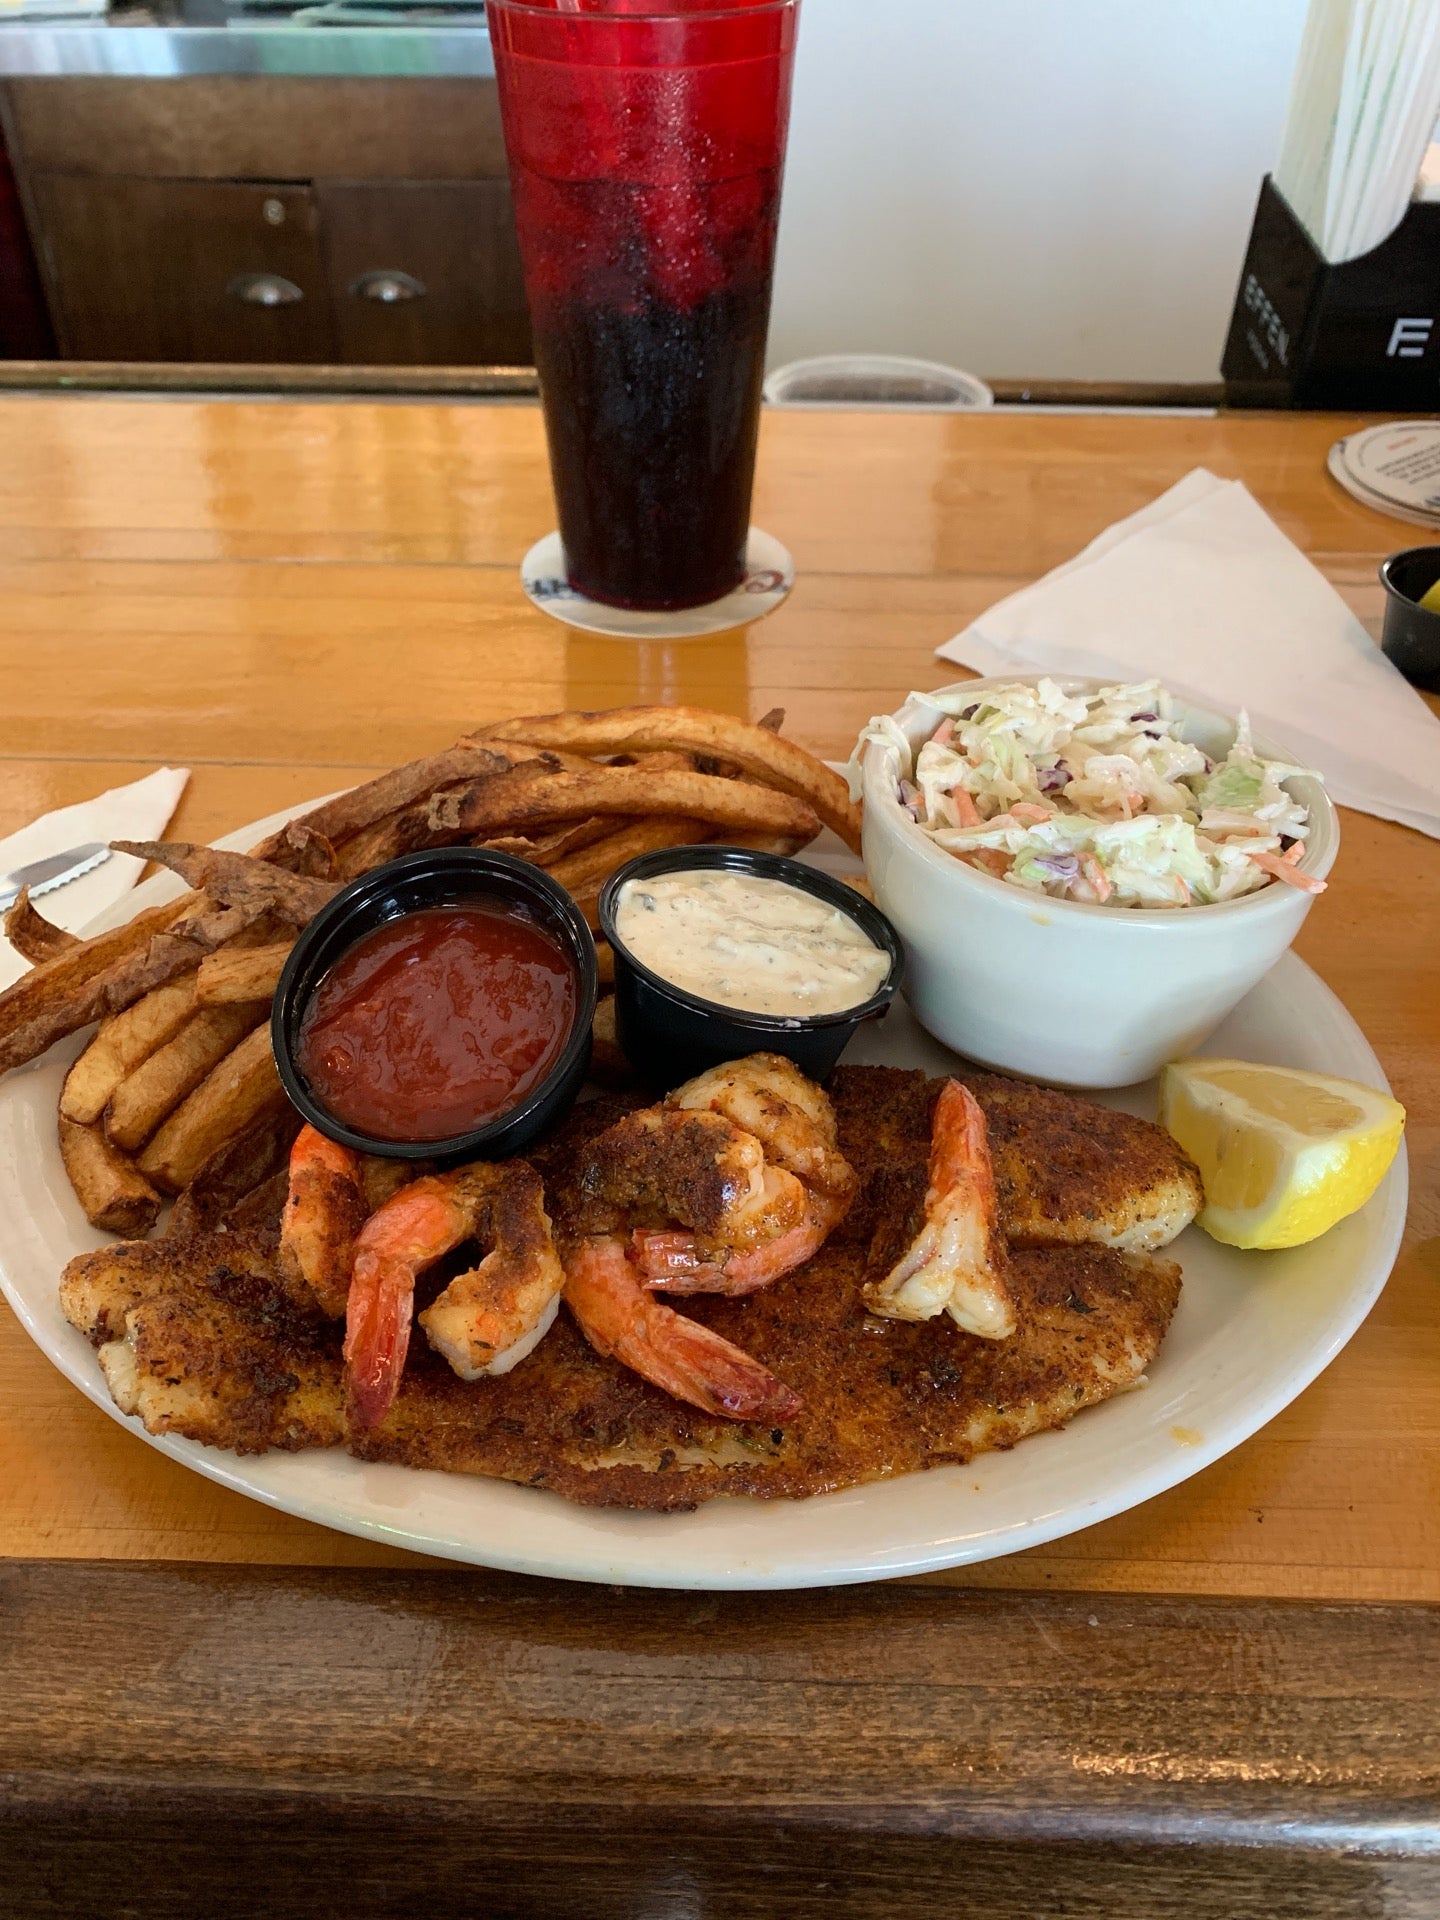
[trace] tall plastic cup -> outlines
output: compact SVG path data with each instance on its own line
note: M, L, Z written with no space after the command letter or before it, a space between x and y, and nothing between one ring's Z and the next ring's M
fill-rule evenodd
M626 608L664 610L704 605L735 589L743 578L799 0L489 0L488 14L563 545L571 585L595 601Z

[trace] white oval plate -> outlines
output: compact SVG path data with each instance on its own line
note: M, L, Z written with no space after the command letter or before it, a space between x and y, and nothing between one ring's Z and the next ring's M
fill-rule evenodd
M1130 1508L1192 1476L1249 1437L1292 1401L1344 1347L1380 1294L1401 1241L1408 1190L1403 1152L1370 1204L1312 1245L1277 1254L1237 1253L1191 1228L1172 1248L1185 1270L1180 1308L1146 1386L1083 1414L1064 1432L1038 1435L1006 1454L797 1502L720 1499L691 1514L659 1515L578 1508L547 1492L497 1482L360 1462L336 1451L242 1458L178 1438L152 1438L112 1404L92 1348L62 1317L56 1280L69 1258L107 1240L83 1219L63 1171L55 1136L56 1099L78 1038L0 1081L0 1286L32 1338L71 1382L135 1435L191 1469L265 1504L337 1529L440 1557L529 1574L684 1589L776 1589L847 1583L953 1567L1048 1542ZM1325 1071L1385 1087L1378 1060L1343 1005L1301 961L1288 954L1210 1039L1206 1052ZM858 1038L847 1060L949 1071L955 1058L927 1036L901 1006ZM173 895L178 884L164 874L141 885L98 929ZM1099 1097L1107 1104L1154 1117L1154 1085ZM243 850L301 809L292 809L217 843Z

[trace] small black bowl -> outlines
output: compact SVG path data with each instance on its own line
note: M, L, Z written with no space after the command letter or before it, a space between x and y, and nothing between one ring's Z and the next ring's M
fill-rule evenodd
M1386 558L1378 572L1386 593L1381 649L1406 678L1425 690L1440 691L1440 614L1418 605L1419 600L1440 580L1440 544L1405 549Z
M338 894L301 933L287 961L274 1000L271 1031L275 1061L288 1096L307 1121L326 1137L359 1151L390 1159L432 1161L442 1166L518 1154L572 1106L588 1069L597 992L597 965L593 937L570 896L541 869L509 855L470 848L445 848L402 856L366 874ZM476 904L522 909L574 964L578 985L574 1027L551 1071L519 1104L488 1124L450 1139L414 1143L372 1138L342 1123L317 1101L297 1068L295 1054L303 1015L323 977L356 942L386 922L423 909Z
M599 923L614 952L617 1040L636 1072L651 1085L670 1089L710 1067L760 1051L785 1054L813 1079L824 1080L861 1024L884 1016L900 986L904 969L903 945L887 917L851 887L795 860L741 848L709 845L668 849L638 857L613 873L599 896ZM729 1008L683 991L633 958L617 936L614 922L619 891L628 881L695 869L721 869L784 881L845 912L891 960L887 977L876 993L858 1006L836 1013L790 1019Z

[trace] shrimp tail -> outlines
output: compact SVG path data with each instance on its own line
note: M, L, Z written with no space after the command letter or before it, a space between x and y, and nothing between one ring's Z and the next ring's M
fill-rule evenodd
M815 1197L801 1223L759 1247L728 1252L716 1261L701 1257L693 1234L637 1231L632 1236L632 1256L647 1288L653 1291L680 1294L719 1293L738 1298L763 1289L815 1257L844 1207Z
M801 1409L800 1397L759 1362L710 1329L657 1302L642 1284L621 1240L604 1235L578 1244L566 1257L565 1300L588 1342L603 1356L615 1358L661 1390L712 1415L743 1421L785 1422Z
M362 1255L357 1261L348 1299L344 1357L346 1364L347 1402L351 1419L362 1431L372 1429L384 1418L396 1398L408 1351L413 1309L413 1276L407 1268L394 1260L367 1259Z

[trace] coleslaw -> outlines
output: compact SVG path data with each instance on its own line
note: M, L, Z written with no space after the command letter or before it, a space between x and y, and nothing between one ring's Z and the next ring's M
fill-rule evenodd
M850 767L856 783L861 756L872 742L891 757L897 801L940 848L1008 883L1047 896L1116 907L1172 908L1232 900L1278 881L1317 894L1327 883L1298 870L1309 828L1308 810L1282 785L1286 779L1312 770L1264 759L1252 747L1248 717L1242 712L1230 752L1218 762L1182 737L1179 703L1155 681L1105 687L1093 694L1067 694L1053 679L911 696L944 716L915 751L893 716L877 716L861 732Z

